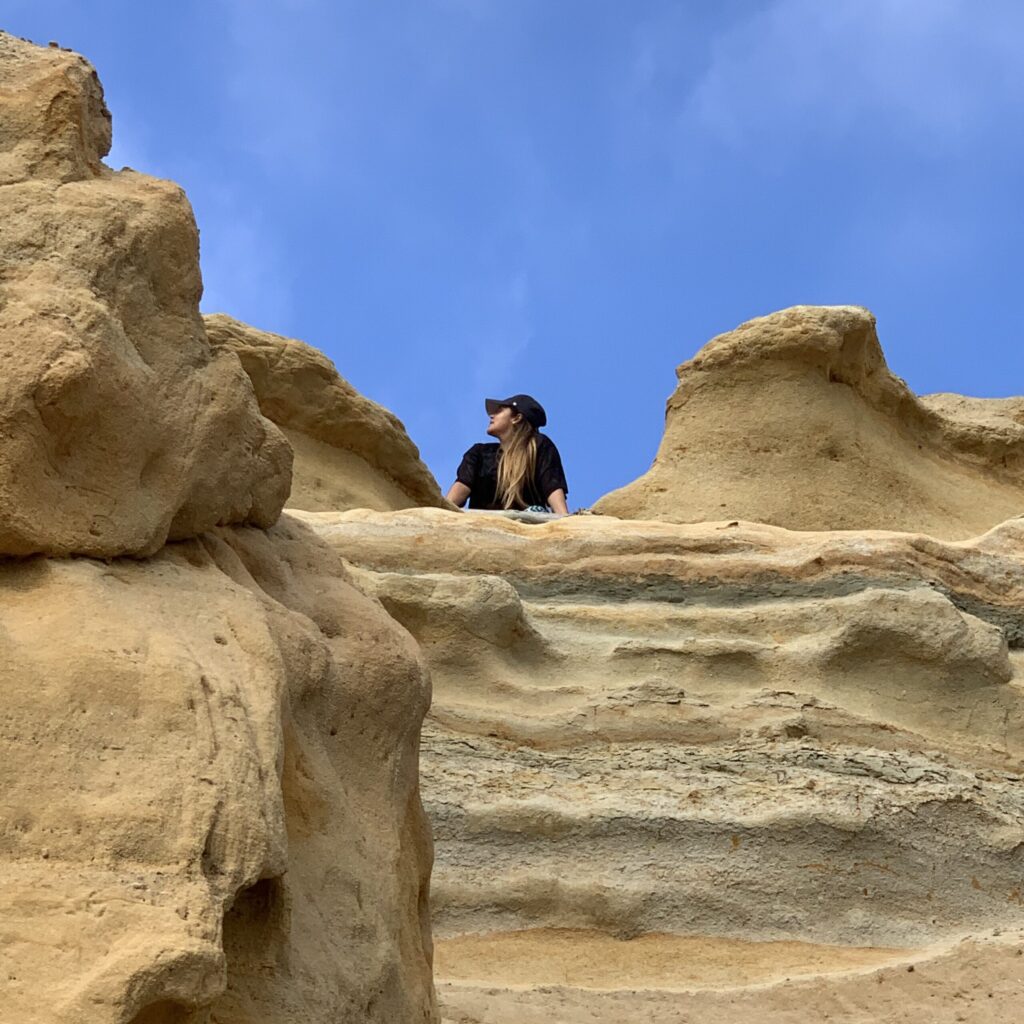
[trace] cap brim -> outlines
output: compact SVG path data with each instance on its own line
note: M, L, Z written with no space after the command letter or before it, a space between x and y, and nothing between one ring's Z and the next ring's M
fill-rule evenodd
M485 400L485 408L488 414L495 415L503 408L507 407L507 402L489 398Z

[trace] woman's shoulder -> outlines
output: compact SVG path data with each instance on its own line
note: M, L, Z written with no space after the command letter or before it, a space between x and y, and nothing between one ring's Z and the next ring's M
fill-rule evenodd
M480 442L469 447L464 454L463 459L476 460L489 460L491 457L496 458L500 445L497 443L489 444L491 443Z

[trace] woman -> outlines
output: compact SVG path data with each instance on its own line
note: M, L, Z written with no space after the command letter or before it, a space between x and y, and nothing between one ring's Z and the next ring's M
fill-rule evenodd
M538 402L530 396L520 394L504 400L486 399L485 406L490 418L487 434L498 439L497 443L474 444L465 454L446 498L461 508L468 498L470 509L518 509L550 510L563 515L568 514L567 499L568 489L559 453L553 442L538 429L546 424L546 414Z

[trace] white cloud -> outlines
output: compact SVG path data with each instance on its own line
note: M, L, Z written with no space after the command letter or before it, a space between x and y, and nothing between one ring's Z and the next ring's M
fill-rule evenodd
M860 135L888 132L898 144L928 152L952 152L968 145L976 130L990 124L994 109L1024 98L1024 66L1014 48L1024 29L1024 7L1010 2L977 3L967 0L779 0L721 33L712 41L709 64L678 112L678 126L684 145L704 135L736 151L756 151L759 157L777 164L791 161L794 147L846 141L855 144ZM652 89L658 80L650 46L638 52L636 80Z

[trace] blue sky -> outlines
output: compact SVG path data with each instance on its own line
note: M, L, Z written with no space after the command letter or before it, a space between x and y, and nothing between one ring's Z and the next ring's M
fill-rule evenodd
M676 367L714 335L752 317L796 303L857 303L873 309L889 364L918 392L953 391L990 397L1024 393L1024 352L1019 327L1024 168L1024 5L1010 0L283 0L135 1L3 0L0 27L42 43L53 39L84 53L98 68L115 120L111 162L180 181L192 199L201 231L206 311L221 311L322 348L354 386L399 414L444 488L466 447L484 437L483 397L530 391L544 403L569 474L571 506L585 506L648 469L657 446Z

